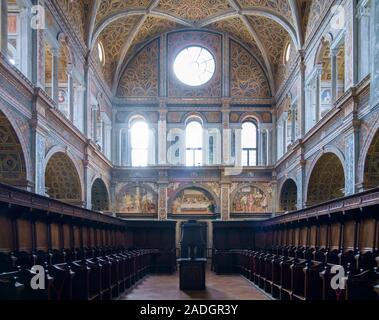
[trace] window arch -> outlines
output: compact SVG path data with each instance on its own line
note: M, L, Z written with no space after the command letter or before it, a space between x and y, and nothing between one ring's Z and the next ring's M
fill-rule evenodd
M291 48L291 43L289 42L285 47L285 49L283 57L283 64L286 65L290 60L291 56L291 52L292 46Z
M144 167L148 165L148 159L149 137L149 129L148 125L146 121L142 119L136 119L131 123L130 130L131 157L132 167Z
M241 143L242 151L242 166L257 166L258 154L258 129L256 123L251 121L242 123Z
M202 124L198 121L194 120L190 120L187 124L186 129L186 166L201 166L203 161L203 129Z
M100 64L104 66L105 64L105 52L103 44L100 40L97 44L98 56L98 57Z

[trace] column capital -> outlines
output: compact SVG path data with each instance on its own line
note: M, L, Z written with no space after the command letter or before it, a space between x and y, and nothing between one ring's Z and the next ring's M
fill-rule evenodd
M167 107L166 100L164 99L160 99L159 102L159 109L166 109Z
M52 50L51 51L53 58L58 58L60 56L60 52L59 48L54 47L50 49Z
M371 13L370 0L363 0L358 4L358 8L356 16L359 19L363 17L365 17L369 18Z
M336 58L339 52L339 48L340 50L339 46L337 46L335 47L330 50L331 56L332 58Z
M222 108L225 109L229 109L231 104L231 98L222 98Z
M323 67L322 64L319 64L315 66L315 71L316 69L315 74L316 78L317 77L321 76L323 71Z

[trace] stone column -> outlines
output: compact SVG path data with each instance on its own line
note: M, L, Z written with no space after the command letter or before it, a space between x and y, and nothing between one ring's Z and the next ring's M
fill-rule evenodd
M267 165L272 165L273 161L273 141L273 130L272 128L267 130L267 143L268 147L267 158Z
M287 126L288 114L286 111L283 115L283 120L282 124L283 130L282 142L283 154L284 156L287 152Z
M357 184L358 181L357 176L359 162L359 153L360 129L361 123L355 113L352 123L351 127L345 135L345 195L351 195L357 192L359 192ZM356 102L354 110L357 110L358 106Z
M277 197L278 199L277 192L277 186L278 188L277 181L275 180L273 181L271 182L272 196L272 217L275 217L277 213ZM275 173L274 172L275 179L276 179Z
M354 134L353 130L352 130L345 135L345 190L345 196L354 194L355 190L355 143Z
M37 106L38 102L34 102L33 111L31 123L32 141L31 148L31 152L34 165L34 190L29 190L41 195L45 196L45 170L44 166L45 156L45 149L47 129L43 125L41 121L39 121L40 117L38 105Z
M263 129L259 129L258 134L259 132L258 145L258 159L257 164L258 166L262 166L263 164L264 145L264 141L263 137L264 135L264 131Z
M305 103L306 105L305 92L305 71L306 67L304 59L304 53L305 52L301 51L300 73L300 105L299 109L300 125L300 136L302 139L305 134L306 130L305 125L305 114L306 108Z
M0 49L3 54L7 57L8 55L8 1L6 0L1 0L1 17L0 15L1 20L0 24L1 32L1 36Z
M91 109L92 117L92 139L94 143L96 143L97 137L97 115L98 105L92 105Z
M229 54L230 49L229 45L230 45L229 37L226 33L223 37L223 47L222 45L223 51L223 62L222 66L223 68L222 72L223 78L222 85L223 83L222 93L223 97L229 97L230 95L230 68L229 63L230 65L229 56L230 52Z
M69 64L67 68L68 80L68 102L69 114L69 118L72 123L74 123L75 116L74 115L75 110L74 109L74 102L75 94L74 85L74 81L72 73L73 73L73 68L72 64Z
M168 216L167 197L167 187L168 185L164 183L160 184L159 183L158 200L158 219L161 220L167 220Z
M103 144L104 144L104 153L106 157L110 160L111 158L111 151L110 153L112 140L111 137L111 133L112 127L111 123L107 122L105 125L105 136L104 140L105 140Z
M166 55L167 45L167 35L163 34L160 39L160 80L159 93L160 97L164 97L166 96L167 88L166 89L167 81L167 70L166 66L167 60L166 62L167 53Z
M91 190L92 185L91 187L89 176L89 169L88 150L88 145L85 149L85 157L83 161L83 166L84 174L83 172L84 184L84 192L83 207L87 208L88 209L92 209Z
M298 188L298 193L301 193L301 203L298 203L298 208L301 209L306 208L307 196L306 191L308 191L304 188L306 188L306 160L304 160L304 149L302 145L302 158L300 161L300 169L298 182L300 182ZM298 197L298 200L300 200L300 197Z
M158 144L158 165L166 165L167 163L167 115L167 111L165 107L165 104L161 104L161 107L159 111L158 132L157 138Z
M379 63L379 1L372 1L371 4L371 50L372 48L371 55L371 83L370 87L371 93L371 108L376 107L379 103L379 67L378 69Z
M231 138L232 138L229 119L230 115L230 100L228 99L224 99L223 101L222 118L222 163L225 165L231 164Z
M99 143L101 147L101 150L104 154L105 138L104 140L105 136L105 126L104 121L102 118L100 121L100 129L99 129L101 137L100 136L101 140L100 143Z
M58 71L59 57L59 50L57 49L53 49L52 52L52 86L51 97L58 105L58 97L59 85L58 81L59 81L58 77L59 77Z
M305 181L305 177L303 178L304 173L305 175L305 169L301 161L300 165L300 169L297 172L296 176L297 188L297 210L299 210L303 209L303 181Z
M291 143L294 143L296 139L296 105L294 104L292 104L290 108L291 126Z
M221 214L221 219L222 221L226 221L230 220L230 184L228 183L221 183L221 206L220 210Z
M338 48L335 48L331 49L331 69L332 93L332 101L333 105L336 101L337 99L337 83L338 77L337 62Z
M117 184L116 182L112 182L111 185L110 197L111 199L111 207L112 215L116 217L117 210L116 201L116 188Z
M370 16L371 12L370 7L370 0L362 1L357 9L357 18L359 26L359 30L357 30L357 45L359 53L358 65L359 67L358 77L358 81L362 80L365 76L369 74L370 70L370 66L369 65L371 56L370 53Z
M29 78L27 79L32 79L32 64L36 64L36 60L32 60L33 54L32 47L31 34L30 21L29 8L24 6L20 10L20 27L21 49L22 47L21 53L20 70Z
M235 166L238 167L242 167L242 149L241 151L242 145L242 127L237 127L235 130Z
M315 109L316 115L315 119L317 124L320 120L321 116L320 112L321 104L321 82L322 70L319 66L318 68L315 76L316 77L315 82L315 91L316 107Z
M90 129L90 122L89 118L91 114L90 101L89 96L90 98L89 81L89 70L88 59L85 63L84 68L84 97L83 106L84 104L83 113L83 118L84 120L83 125L83 129L84 135L89 139L91 134Z

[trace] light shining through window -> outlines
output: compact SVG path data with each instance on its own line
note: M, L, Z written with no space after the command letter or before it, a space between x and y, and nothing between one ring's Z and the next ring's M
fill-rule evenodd
M203 137L203 129L200 123L196 121L191 121L193 122L189 122L186 128L186 166L202 166Z
M242 134L241 138L242 150L242 166L257 166L257 126L252 122L245 122L242 126Z
M137 167L143 167L147 166L148 162L148 158L149 130L147 123L143 121L136 121L131 127L130 132L131 136L132 162L132 166Z
M207 50L201 47L193 46L194 47L189 47L181 51L177 56L174 63L174 72L178 79L183 83L190 86L199 86L204 84L208 82L213 76L215 72L215 61L211 53Z
M285 64L289 62L290 58L291 50L291 44L288 44L285 51L285 60L284 62Z
M104 65L105 63L105 53L103 45L101 42L98 42L98 55L100 63Z

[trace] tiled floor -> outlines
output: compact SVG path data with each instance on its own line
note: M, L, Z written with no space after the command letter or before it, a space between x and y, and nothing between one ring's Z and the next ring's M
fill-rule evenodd
M268 300L269 298L262 292L241 276L235 275L218 275L208 270L206 279L207 287L207 291L185 292L179 290L179 277L178 273L171 275L153 275L147 277L141 282L128 294L124 294L121 298L123 300L187 300L191 299L198 300Z

